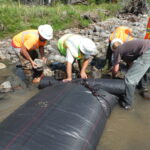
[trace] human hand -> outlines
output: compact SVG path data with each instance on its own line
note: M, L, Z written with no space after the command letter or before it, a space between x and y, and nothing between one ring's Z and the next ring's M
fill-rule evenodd
M44 64L46 64L47 60L47 58L45 57L40 58L42 59Z
M82 79L87 79L88 78L86 73L85 72L81 72L80 75Z
M64 81L62 82L68 82L72 81L72 78L67 78L62 80Z
M37 64L33 61L32 60L31 64L34 69L38 68L37 67Z

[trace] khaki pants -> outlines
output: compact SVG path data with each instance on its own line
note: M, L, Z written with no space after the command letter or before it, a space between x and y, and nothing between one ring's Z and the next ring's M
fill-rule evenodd
M38 71L32 67L32 66L29 60L27 60L22 54L21 56L20 49L21 48L13 48L13 49L16 53L19 59L22 66L22 68L26 77L27 80L32 81L32 79L36 77L40 77L43 72L44 71ZM38 54L36 50L32 50L28 51L28 52L30 56L33 60L37 58L38 58Z

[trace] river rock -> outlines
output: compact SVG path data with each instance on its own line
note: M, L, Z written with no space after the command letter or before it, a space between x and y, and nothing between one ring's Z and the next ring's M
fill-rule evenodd
M115 16L117 17L106 19L108 20L95 22L91 24L87 27L81 29L77 28L72 28L60 31L57 32L54 37L46 47L45 45L45 52L46 56L50 62L58 61L59 62L64 62L66 57L60 56L57 46L58 39L63 35L67 33L71 33L80 34L88 38L92 39L95 43L99 43L100 44L96 44L98 48L99 52L98 56L101 56L106 54L106 52L108 44L108 40L109 36L114 29L119 26L127 26L133 29L133 37L143 39L145 35L148 18L149 16L146 14L141 14L137 16L130 14L131 15L125 14L119 14ZM0 51L0 59L8 59L14 63L18 62L18 58L16 56L12 51L10 47L11 39L6 39L8 40L4 40L0 41L0 46L1 44Z
M6 81L1 84L0 85L0 92L3 93L9 92L12 91L12 87L10 81Z
M0 59L3 60L6 58L2 52L0 51ZM1 50L1 49L0 49Z
M0 69L2 69L6 68L6 65L2 63L0 63Z
M44 67L44 71L43 72L44 76L53 76L54 75L54 71L53 71L48 67Z

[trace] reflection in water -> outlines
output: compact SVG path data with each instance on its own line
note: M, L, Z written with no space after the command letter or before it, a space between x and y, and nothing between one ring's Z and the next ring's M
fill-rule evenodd
M102 136L96 150L150 150L150 146L149 142L150 136L150 101L146 100L143 100L137 93L135 99L135 106L133 111L126 111L121 108L118 106L116 106L109 118L107 122ZM36 86L32 87L16 90L7 94L4 94L0 93L0 122L19 107L19 106L23 104L29 99L33 96L39 91ZM6 79L11 72L14 67L10 68L9 68L1 70L0 79L0 83ZM18 70L17 74L21 75L21 70ZM21 78L23 79L23 75Z

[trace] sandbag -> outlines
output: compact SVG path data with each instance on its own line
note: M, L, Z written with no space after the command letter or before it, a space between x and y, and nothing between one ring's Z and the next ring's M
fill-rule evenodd
M0 124L0 149L19 150L76 150L95 150L100 137L102 134L107 118L107 116L104 110L104 107L100 101L104 101L106 99L99 97L99 100L86 88L81 85L73 83L67 83L65 84L55 85L42 90L35 96L23 105ZM110 102L117 100L109 96ZM107 107L107 105L104 106Z

